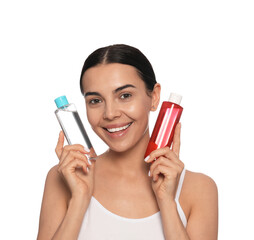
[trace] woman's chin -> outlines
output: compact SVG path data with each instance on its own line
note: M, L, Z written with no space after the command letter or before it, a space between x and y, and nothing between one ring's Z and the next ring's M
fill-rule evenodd
M127 152L130 148L129 149L126 145L124 146L114 146L116 145L112 146L108 145L109 147L109 151L112 151L118 153L122 153Z

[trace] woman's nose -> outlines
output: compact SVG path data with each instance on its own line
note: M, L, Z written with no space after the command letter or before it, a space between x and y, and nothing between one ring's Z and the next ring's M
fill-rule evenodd
M107 119L112 120L120 116L121 114L121 112L118 106L116 105L118 104L112 103L108 104L106 104L105 107L104 112L104 116L103 114L104 119Z

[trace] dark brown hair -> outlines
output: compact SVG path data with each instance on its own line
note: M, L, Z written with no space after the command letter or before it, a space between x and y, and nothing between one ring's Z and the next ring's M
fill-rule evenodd
M101 64L118 63L130 65L136 68L138 73L140 77L144 82L147 90L150 92L153 90L154 86L157 82L156 83L156 78L151 64L144 54L138 49L124 44L117 44L111 45L106 47L100 48L91 53L85 61L81 72L80 81L80 89L83 95L84 91L82 83L82 78L86 70L97 65Z

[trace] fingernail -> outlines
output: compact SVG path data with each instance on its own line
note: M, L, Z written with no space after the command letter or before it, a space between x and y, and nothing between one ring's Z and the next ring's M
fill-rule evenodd
M150 171L149 169L148 175L150 178Z
M146 163L150 157L151 156L147 156L144 160Z
M91 161L88 159L87 158L89 165L92 165Z
M89 172L89 168L87 166L87 172Z
M86 147L84 147L84 149L86 152L90 152L90 149Z

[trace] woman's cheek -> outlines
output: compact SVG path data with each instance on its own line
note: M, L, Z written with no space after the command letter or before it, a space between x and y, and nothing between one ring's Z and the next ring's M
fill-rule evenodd
M126 107L126 105L123 109L124 112L128 112L130 114L135 114L135 113L137 110L137 106L133 105L135 104L130 104L130 105Z
M88 121L93 129L97 124L98 126L99 120L99 115L98 111L90 110L90 109L88 110L87 108L87 117Z
M144 117L144 114L149 114L150 110L150 106L148 106L147 102L146 102L140 101L142 102L132 104L128 106L127 110L129 114L130 113L133 116L139 116Z

